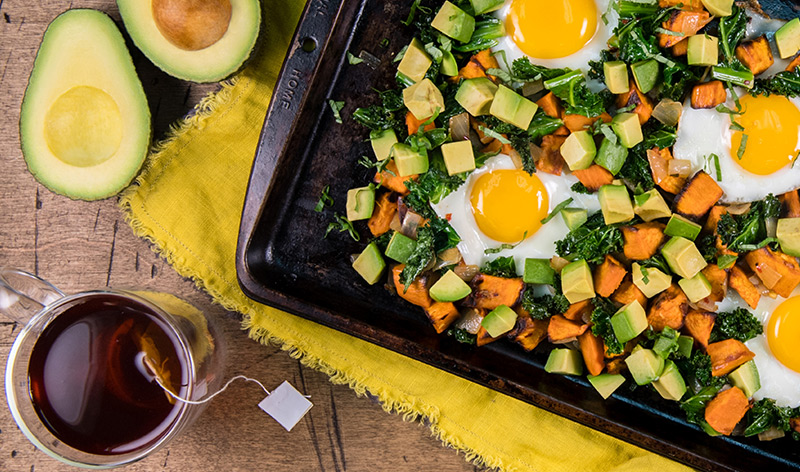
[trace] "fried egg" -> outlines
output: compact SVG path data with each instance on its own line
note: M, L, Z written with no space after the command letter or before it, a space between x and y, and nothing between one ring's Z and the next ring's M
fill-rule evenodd
M719 303L719 312L730 311L738 307L748 309L757 317L764 327L764 333L746 342L746 346L755 354L755 361L760 377L761 387L754 395L754 399L773 398L779 406L793 407L800 406L800 352L797 347L800 336L800 287L787 299L780 297L773 299L767 296L762 296L755 310L750 310L746 303L734 291L729 291L726 299Z
M755 97L741 93L740 102L745 113L735 116L735 120L745 131L731 130L731 117L714 109L692 109L687 100L679 122L676 142L673 148L674 158L692 161L692 172L704 170L716 179L724 192L722 200L726 202L748 202L762 199L769 193L777 195L800 187L800 162L795 162L800 150L800 98L788 98L776 95ZM742 155L738 155L744 134L747 136ZM736 108L732 99L725 104L732 109ZM719 174L717 174L717 160L719 164Z
M495 13L505 23L506 35L493 50L504 51L509 62L525 56L529 57L533 63L552 68L587 69L588 61L597 59L603 49L607 49L607 42L618 22L618 14L613 8L609 9L609 0L511 0Z
M599 210L599 203L595 195L577 194L569 188L578 181L575 177L567 175L557 176L542 172L530 174L516 167L512 159L508 155L500 154L487 160L486 164L471 174L463 185L436 204L432 205L438 216L447 219L461 238L458 247L466 264L481 266L491 259L513 255L520 275L526 258L551 258L555 253L555 242L565 237L569 230L561 217L557 216L544 224L540 223L560 202L573 197L572 207L586 208L591 212ZM492 254L485 253L500 248L504 244L515 246Z

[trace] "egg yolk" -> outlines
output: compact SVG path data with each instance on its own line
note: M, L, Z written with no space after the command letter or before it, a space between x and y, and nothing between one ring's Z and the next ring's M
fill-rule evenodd
M769 175L792 163L798 152L798 131L800 131L800 110L784 96L775 95L754 97L747 95L740 99L744 112L741 116L733 115L734 120L744 127L744 131L735 131L731 138L731 157L745 170L758 175ZM744 152L741 159L737 159L743 135L747 135Z
M506 19L506 30L518 47L527 55L535 58L548 59L566 57L580 50L591 40L597 30L598 12L594 0L512 0Z
M541 226L541 220L547 216L549 202L547 192L541 180L535 175L531 175L521 170L503 169L483 174L474 181L470 197L471 208L478 228L487 236L502 243L517 243L535 233Z
M787 299L776 308L771 315L766 328L766 333L769 346L772 353L783 365L796 372L800 372L800 349L798 349L798 341L800 341L800 296Z

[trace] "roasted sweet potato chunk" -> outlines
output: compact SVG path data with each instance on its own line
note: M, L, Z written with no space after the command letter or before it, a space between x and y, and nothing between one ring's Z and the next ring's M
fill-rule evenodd
M701 271L710 283L712 289L711 293L705 300L712 302L719 302L724 299L727 293L727 285L728 275L727 271L721 269L715 264L709 264Z
M700 345L705 349L708 345L708 343L715 321L716 315L713 313L694 310L689 310L685 318L684 328L688 335L692 337Z
M723 194L722 190L714 179L703 171L699 171L689 180L681 191L676 196L674 202L676 212L686 217L694 220L698 220L704 216L719 200Z
M783 194L779 198L782 204L782 216L785 218L796 218L800 217L800 196L797 189Z
M411 112L407 112L405 122L406 120L407 129L409 136L417 133L422 125L428 119L422 120L417 119ZM436 127L435 123L432 120L430 123L424 126L423 131L430 131Z
M564 110L560 103L559 99L551 92L549 92L537 101L536 103L544 112L544 113L553 118L561 118L564 112Z
M759 291L740 267L735 265L730 269L729 283L730 287L736 291L751 308L755 309L760 299L761 295Z
M697 85L693 87L691 95L691 107L695 109L707 109L714 108L725 102L727 96L723 82L716 80L715 80Z
M498 340L502 338L502 336L498 337L492 337L485 328L481 326L476 334L476 346L482 346Z
M571 132L582 131L591 128L597 120L601 120L605 123L611 122L612 118L607 112L604 112L599 116L591 118L577 114L564 114L562 119L566 128Z
M578 340L581 352L585 362L587 369L591 375L599 375L603 370L605 366L604 345L602 340L594 335L591 330L587 330L582 334L578 336Z
M555 315L550 318L548 326L547 333L550 342L558 342L576 338L588 330L589 325L581 322L570 321L561 315Z
M565 318L572 321L581 322L590 315L594 308L592 304L590 299L588 299L583 301L571 304L567 311L563 315Z
M542 152L540 157L536 162L536 168L540 171L555 175L561 175L565 162L560 152L560 149L567 137L551 135L543 136L541 148Z
M683 326L685 317L689 310L689 302L687 297L677 284L673 283L664 291L654 297L648 310L647 319L650 326L656 331L661 331L667 326L677 330Z
M401 195L407 195L409 191L404 183L409 180L416 180L418 177L417 173L409 176L400 177L396 166L393 160L388 163L383 171L376 174L373 180L376 183L384 187Z
M707 217L703 227L703 231L710 233L715 233L720 219L723 215L727 213L727 207L723 205L714 205L710 210Z
M391 223L397 211L397 203L390 200L392 194L388 193L383 193L376 201L375 211L373 213L368 222L368 227L373 236L379 236L387 232L390 228Z
M730 435L733 431L735 427L742 419L750 408L749 400L742 390L737 387L733 387L717 394L717 396L708 403L705 410L704 415L706 422L716 431L724 435Z
M514 329L509 333L509 337L521 346L527 351L532 351L540 342L546 338L549 320L535 320L528 316L519 316Z
M459 312L453 303L449 302L436 302L424 310L437 333L442 333L458 318Z
M751 269L761 280L767 288L777 293L784 298L788 298L800 282L800 266L796 258L788 255L779 251L773 251L768 247L764 247L750 252L745 255L745 260Z
M708 344L707 349L707 353L711 358L711 368L713 376L719 376L726 375L734 370L741 365L754 358L754 353L747 348L744 343L735 339L728 339Z
M606 255L603 263L596 268L593 275L593 281L595 290L597 294L603 297L610 297L619 286L628 272L624 266L610 255Z
M797 68L800 64L800 55L798 55L789 63L785 69L787 71L792 71Z
M687 55L688 51L688 38L685 38L680 41L676 43L672 46L672 54L677 57Z
M518 301L524 288L524 284L521 278L504 278L482 274L478 274L473 279L471 283L473 290L469 297L464 302L465 305L483 309L492 310L501 305L514 306Z
M667 20L661 24L663 28L677 33L683 33L683 36L679 36L667 34L659 34L659 46L663 48L670 47L687 37L695 34L712 20L712 16L708 12L702 11L693 11L677 10L672 12Z
M404 264L399 264L392 269L393 280L395 288L399 296L409 302L427 309L434 303L429 295L426 279L417 278L406 288L400 278L401 273L405 266Z
M735 52L736 57L756 75L761 74L774 64L774 60L766 34L754 39L743 41L736 47Z
M606 365L606 371L610 374L619 374L623 372L627 369L627 364L625 363L623 358L616 358L608 361Z
M630 275L627 275L612 296L612 300L622 305L626 305L634 301L638 301L643 308L646 308L648 300L644 294L636 285L632 283L632 279Z
M489 49L485 49L472 56L467 64L459 70L458 76L449 79L456 83L462 79L476 78L483 77L488 77L494 81L495 77L487 74L486 71L492 68L500 68L496 58L492 55L492 51Z
M620 228L624 239L623 251L625 256L629 259L634 260L644 260L654 256L664 239L664 231L665 225L657 222L640 223L633 226L624 226Z
M640 91L633 79L631 78L628 92L617 95L616 104L618 108L623 108L631 106L636 107L631 111L639 116L640 125L645 123L650 119L654 107L651 99Z
M609 185L613 182L614 178L613 174L604 168L596 164L592 164L589 168L585 169L572 171L572 174L591 192L596 192L604 185Z

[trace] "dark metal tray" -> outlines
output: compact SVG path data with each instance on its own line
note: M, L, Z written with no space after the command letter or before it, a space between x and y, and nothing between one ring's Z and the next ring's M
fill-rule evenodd
M666 402L650 389L623 390L607 400L602 400L584 379L545 374L543 366L547 353L539 348L530 355L512 343L498 342L478 349L456 342L452 337L436 334L422 312L377 285L370 287L350 268L349 255L364 248L344 233L322 238L333 211L318 213L313 210L325 185L336 200L333 210L344 213L344 195L350 187L363 186L372 173L355 163L361 155L371 155L365 130L348 118L355 108L379 101L373 89L384 90L394 84L392 56L411 40L411 32L400 23L408 14L408 3L359 0L309 0L281 72L261 135L243 209L236 262L239 280L244 292L252 298L385 347L476 382L699 469L722 471L800 470L800 449L790 438L769 442L738 438L712 438L686 422L676 402ZM357 54L364 49L383 61L375 71L366 65L349 66L345 52ZM343 124L335 123L327 99L344 100ZM792 2L769 2L792 13ZM361 234L369 235L364 225L359 227Z

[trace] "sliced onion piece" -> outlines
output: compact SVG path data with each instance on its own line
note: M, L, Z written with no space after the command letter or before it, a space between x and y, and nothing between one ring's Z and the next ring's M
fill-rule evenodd
M460 277L463 281L470 282L479 272L480 268L476 265L458 265L453 269L454 273Z
M648 151L647 155L650 166L655 183L657 184L661 182L669 176L667 160L662 156L660 152L656 152Z
M450 117L449 126L450 138L454 141L468 140L470 135L470 129L469 114L466 112Z
M463 312L460 318L455 322L454 327L458 329L462 329L474 335L478 333L483 319L483 314L481 310L470 308Z
M418 229L424 221L423 217L417 213L410 210L408 210L405 215L402 221L400 232L404 235L412 239L417 240L417 233Z
M462 261L462 257L460 251L456 248L450 248L438 254L436 264L434 265L433 270L438 270L447 267L455 265Z
M688 177L692 172L692 164L690 160L678 159L672 159L668 161L668 171L669 175L684 177Z

